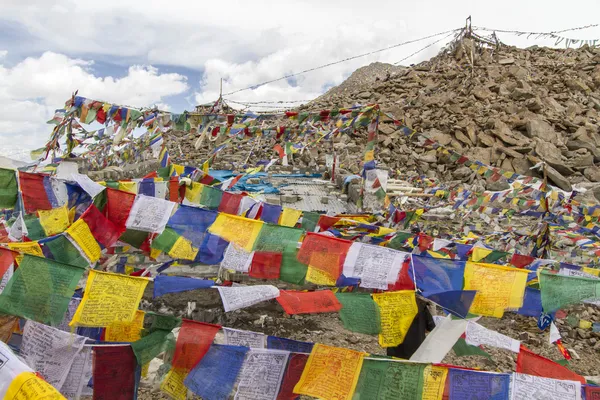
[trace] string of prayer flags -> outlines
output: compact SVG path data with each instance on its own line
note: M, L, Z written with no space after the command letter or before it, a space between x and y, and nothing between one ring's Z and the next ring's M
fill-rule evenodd
M355 332L372 335L380 333L380 321L379 308L368 293L335 293L337 300L341 303L342 307L339 313L340 319L342 320L345 329Z
M363 364L364 353L352 350L328 346L317 343L313 348L300 379L294 389L294 393L320 398L328 399L351 400L359 377L361 368Z
M15 171L8 169L0 168L0 209L11 209L15 207L17 201L18 195L18 188L16 176Z
M225 312L233 311L239 309L251 306L258 303L276 298L280 295L280 291L275 286L269 285L257 285L253 286L245 286L231 287L217 286L221 298Z
M184 384L184 380L187 374L185 370L180 370L171 368L168 372L160 386L161 391L165 392L172 398L176 400L186 400L188 395L187 388Z
M278 395L281 383L286 367L288 359L290 353L286 351L266 349L261 349L251 348L247 353L238 377L237 391L235 397L241 399L253 399L276 400Z
M307 266L300 262L297 258L298 251L297 244L305 233L305 230L268 224L265 224L261 230L254 246L255 252L277 252L282 254L281 261L281 265L279 269L279 279L289 283L299 284L303 283L307 270Z
M280 295L276 299L288 315L300 314L334 312L340 311L342 307L341 303L338 301L334 293L330 290L324 290L308 292L280 290Z
M7 389L4 399L9 400L33 399L56 400L64 400L65 398L52 385L45 381L36 374L32 372L23 372L14 378Z
M184 319L177 339L175 351L172 364L174 368L189 371L202 359L209 349L217 332L218 332L222 326Z
M474 392L482 398L493 400L504 400L509 398L511 376L508 374L498 374L451 368L449 372L449 395L452 400L471 400Z
M334 282L338 279L342 272L342 267L346 256L352 244L350 241L344 240L309 232L304 239L297 255L298 260L303 263L308 265L314 269L319 271Z
M349 278L361 278L360 287L387 290L389 284L394 284L397 280L404 261L408 254L400 251L384 247L355 242L351 246L345 258L343 266L343 275Z
M213 287L215 282L213 280L201 279L187 277L173 276L159 275L154 278L153 294L153 298L159 297L169 293L177 293L185 291L189 291L199 289L204 289Z
M251 348L265 348L265 334L250 331L240 330L230 328L222 327L225 338L225 344L230 345L239 346L243 346Z
M68 235L83 252L87 258L91 263L95 263L100 259L102 250L98 244L86 222L82 219L79 219L69 227L66 231Z
M193 246L193 244L190 240L179 234L174 230L168 227L163 232L152 241L151 248L153 249L162 251L168 254L174 259L195 260L198 253L199 249Z
M126 222L126 227L128 228L151 233L162 233L172 213L176 203L158 198L141 195L137 195L130 211L129 216Z
M539 355L532 352L522 345L518 354L516 365L516 372L531 375L563 380L570 380L585 383L586 379L565 367Z
M26 363L43 376L48 383L60 390L65 382L67 375L76 355L82 348L87 338L82 336L76 335L73 336L69 333L30 320L25 323L22 342L20 348L20 355Z
M25 213L28 214L33 214L39 210L49 210L53 208L46 192L45 182L49 179L47 176L19 171L18 173L19 185Z
M69 326L96 327L105 327L117 322L130 322L134 320L141 299L149 279L92 270L90 270L82 300Z
M140 377L138 373L136 358L130 345L124 345L122 346L96 346L94 350L93 371L93 399L106 400L128 400L137 398L137 383Z
M294 393L294 388L300 379L307 362L309 355L306 354L290 353L287 367L283 376L279 393L277 396L277 400L294 400L298 398L298 395Z
M213 344L206 354L194 368L189 373L184 382L185 386L195 394L204 399L219 400L228 400L240 371L249 348L240 346L226 346Z
M383 347L391 347L396 346L402 343L414 318L417 314L418 310L414 291L397 291L395 292L390 292L373 294L373 298L380 310L381 327L381 331L379 335L379 344Z
M66 205L48 210L38 210L39 222L43 228L46 236L51 236L62 232L66 230L70 223L69 218L69 214L68 209Z
M505 310L509 308L516 309L522 307L525 288L527 281L528 271L509 267L500 266L492 264L486 264L467 262L464 275L464 290L477 290L470 312L474 314L499 318L503 316Z
M568 400L581 400L581 383L576 381L557 380L553 379L517 373L514 372L511 387L512 399L517 400L527 400L533 398L561 399ZM592 396L585 398L590 400L594 398Z
M255 242L263 225L263 222L236 216L225 214L219 214L214 223L208 229L210 233L217 235L226 240L234 243L242 247L248 251L252 251Z
M393 362L385 359L377 360L369 359L363 362L355 392L354 397L366 400L393 399L421 399L423 393L425 364L420 364Z
M144 323L145 311L138 310L132 322L116 322L106 327L104 335L104 340L110 342L135 342L141 339L141 333Z
M63 318L77 285L86 270L82 268L26 254L18 269L16 269L13 275L0 295L0 309L3 313L14 315L55 326L59 325Z
M267 336L267 348L272 349L285 350L290 352L303 353L310 353L314 347L313 343L298 341L290 339L272 336Z
M584 300L588 300L592 301L600 298L600 280L596 279L574 276L567 276L555 274L545 270L541 270L538 274L541 294L541 299L543 310L548 313L558 310L572 304L578 304Z

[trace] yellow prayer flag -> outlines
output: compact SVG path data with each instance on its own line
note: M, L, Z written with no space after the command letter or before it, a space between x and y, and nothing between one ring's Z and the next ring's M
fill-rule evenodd
M446 379L448 374L448 368L439 366L428 365L424 371L424 383L422 397L423 400L441 400L443 397L445 386Z
M600 277L600 269L594 268L584 267L582 268L583 272L599 277Z
M584 329L591 329L593 325L591 321L583 320L579 320L579 328Z
M66 232L72 238L85 254L89 260L93 263L99 260L101 256L101 249L96 240L92 234L90 229L86 222L82 219L79 219L68 228Z
M57 389L32 372L22 372L13 379L8 388L4 397L5 400L36 400L40 399L47 400L67 400Z
M365 353L360 352L348 349L333 347L318 343L315 344L304 369L300 379L294 387L294 393L301 394L323 399L347 400L351 400L358 380Z
M191 186L187 186L185 192L185 197L190 203L199 204L201 196L201 195L204 185L200 183L196 182L191 182Z
M136 315L141 298L148 282L148 278L135 277L98 271L90 270L83 297L69 325L87 327L105 327L118 322L132 322Z
M60 233L64 231L68 228L69 224L69 212L67 206L65 206L48 210L38 210L40 224L41 224L47 236L52 236L56 234Z
M202 169L203 173L207 174L208 176L209 172L209 163L207 159L202 165Z
M309 265L307 271L305 278L306 281L314 284L326 286L336 286L336 279L335 279L326 273L317 268L313 267Z
M444 253L431 251L432 250L427 250L427 253L433 257L433 258L444 259L450 259L450 255Z
M187 371L182 369L171 369L169 371L161 384L160 389L164 392L171 396L174 400L185 400L187 397L187 388L184 384L184 380L187 374Z
M263 225L263 222L232 215L220 213L213 224L209 227L208 231L213 234L217 235L230 242L234 243L250 252L251 251Z
M280 215L279 225L290 227L294 227L298 221L298 220L302 214L302 210L293 209L284 207L281 216Z
M177 259L194 260L198 252L198 249L192 246L192 242L188 239L182 236L175 241L175 242L168 254L173 258Z
M105 341L114 342L134 342L141 339L141 331L143 327L145 312L140 310L137 310L133 321L129 322L116 322L106 327L105 332Z
M185 166L176 164L172 164L173 169L178 176L179 176L183 175L185 168Z
M40 246L36 240L32 242L17 242L7 243L9 249L23 254L29 254L41 257L45 257L43 253Z
M370 150L366 152L365 151L364 157L364 161L366 162L374 160L374 150Z
M381 328L381 332L379 335L379 344L383 347L391 347L396 346L402 343L418 311L416 301L415 292L410 290L389 292L373 294L373 298L380 310Z
M494 251L489 249L478 247L473 247L472 251L472 255L471 258L473 262L478 262L484 259L490 254Z
M137 182L131 181L119 181L118 184L119 190L135 194L137 194L138 187Z
M159 257L162 252L160 251L162 250L156 249L151 248L150 255L151 258L153 259L157 259L158 255Z
M529 271L515 268L490 264L467 262L464 274L464 290L478 290L469 311L474 314L501 318L507 308L515 309L522 307L525 288Z

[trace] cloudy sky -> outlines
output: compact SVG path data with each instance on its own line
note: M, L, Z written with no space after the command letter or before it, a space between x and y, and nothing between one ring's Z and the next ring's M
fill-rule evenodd
M52 129L45 123L76 88L82 96L114 103L141 107L154 105L177 112L218 98L219 82L223 77L225 93L316 66L462 26L467 16L472 15L474 26L526 31L550 31L596 23L600 10L598 0L581 0L574 2L547 0L521 0L500 2L428 0L409 2L392 1L318 0L285 1L265 0L244 1L140 0L0 0L0 154L22 159L25 150L42 146ZM304 100L313 98L341 82L356 68L374 61L395 63L441 36L323 69L230 96L230 100L253 101ZM552 45L553 41L528 40L511 35L498 35L507 43L519 45ZM407 65L431 57L444 45L444 41L401 63ZM600 28L564 33L573 38L600 38Z

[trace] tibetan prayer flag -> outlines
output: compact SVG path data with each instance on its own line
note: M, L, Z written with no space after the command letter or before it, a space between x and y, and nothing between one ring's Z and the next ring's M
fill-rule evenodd
M205 186L202 191L199 203L209 209L213 210L217 210L219 207L223 193L222 191L214 187L210 186Z
M474 392L480 398L495 400L505 400L509 398L511 377L509 374L497 374L452 368L449 371L449 398L455 400L472 400Z
M134 203L136 196L130 193L116 190L108 188L106 191L107 199L107 204L104 211L107 218L120 230L125 230L126 222L129 216L130 211Z
M534 317L538 318L541 314L543 310L542 307L541 294L541 290L530 287L526 287L524 297L523 306L516 311L519 314L526 316Z
M281 382L285 371L290 352L285 351L255 348L251 348L247 354L237 380L237 391L235 397L239 399L276 399L279 391Z
M600 386L595 386L587 385L585 388L585 399L588 400L596 400L600 399Z
M279 272L279 279L289 283L302 284L306 275L307 266L298 261L297 256L298 250L296 246L305 232L304 230L268 224L264 224L254 246L255 252L278 252L282 254L281 265Z
M315 344L300 379L294 389L294 393L325 399L351 400L358 380L363 361L364 353L347 349L332 347L321 344Z
M177 203L157 198L142 195L138 195L130 211L129 216L126 222L126 228L153 233L161 233L164 229Z
M307 233L299 251L297 257L299 261L315 269L320 271L328 277L333 280L334 284L341 274L345 258L353 242L313 233Z
M404 261L409 254L407 253L384 247L354 242L351 246L345 258L343 266L343 275L350 278L361 278L360 287L384 290L388 290L388 285L393 284L397 281Z
M284 350L292 352L301 353L310 353L314 347L313 343L298 341L290 339L277 337L273 336L267 336L267 348L271 349Z
M0 295L0 311L8 314L15 315L57 327L61 322L78 283L86 269L30 255L24 255L23 260Z
M441 366L429 365L425 367L422 400L442 400L445 390L446 382L449 368Z
M175 339L173 334L168 330L157 329L149 333L137 341L132 343L131 346L134 352L139 365L145 365L160 354L167 350L172 341L174 348Z
M130 322L134 320L141 298L149 279L92 270L90 270L82 300L72 320L69 325L87 327L105 327L117 322Z
M234 243L242 247L248 251L252 251L255 242L263 226L263 222L226 214L219 214L214 223L208 229L210 233L217 235L226 240Z
M135 342L141 339L141 332L143 328L145 315L145 311L138 310L133 321L129 322L120 322L114 323L106 327L103 340L111 342Z
M270 279L274 280L279 279L282 260L282 254L277 252L254 252L249 271L249 276L253 278L262 279Z
M198 182L192 182L190 186L186 186L185 193L185 198L184 205L186 200L190 204L200 204L200 200L202 195L203 188L208 187Z
M284 207L279 222L280 225L288 227L295 227L299 219L302 215L302 211L300 210L289 208Z
M565 367L558 364L550 360L532 352L523 346L521 346L517 359L516 366L516 372L521 373L538 376L562 380L570 380L585 383L586 379Z
M210 280L191 278L187 277L173 276L159 275L154 279L153 298L159 297L169 293L176 293L193 290L210 288L214 285L214 281Z
M64 400L65 398L58 390L36 374L32 372L22 372L13 379L5 390L4 400L38 399L49 400Z
M427 296L423 296L439 305L447 311L461 318L466 318L468 314L476 295L477 291L473 290L468 291L466 290L450 290L452 291L433 292L429 292Z
M68 228L66 232L83 252L89 260L93 263L99 260L101 256L101 251L102 251L85 220L79 219Z
M295 386L299 381L309 357L308 355L304 354L291 353L289 356L287 367L284 374L277 400L294 400L298 398L298 395L293 392Z
M47 237L47 235L43 227L40 222L40 219L33 215L25 215L22 219L25 225L24 236L30 240L35 241ZM13 223L13 227L19 224L19 219ZM12 232L12 226L11 229Z
M87 224L90 231L95 239L99 243L105 248L111 247L116 243L120 236L124 231L124 229L120 228L107 218L92 204L81 216L81 219Z
M381 332L379 335L379 344L383 347L391 347L396 346L402 343L408 330L418 311L415 294L415 291L398 291L396 292L390 292L374 294L373 298L380 310L381 328Z
M396 399L421 399L423 393L425 364L391 362L385 359L375 360L364 360L355 392L354 397L363 400Z
M18 193L18 189L16 175L14 170L0 168L0 209L12 209L16 205Z
M218 400L228 400L232 391L238 375L241 370L246 354L250 350L246 347L238 346L228 346L213 344L206 354L194 368L190 372L184 381L185 386L195 394L205 399Z
M46 191L45 183L44 181L49 177L39 174L35 174L18 171L19 179L19 186L22 196L25 213L32 214L39 210L49 210L53 208Z
M0 277L3 277L4 275L11 266L15 261L18 254L11 251L7 249L1 248L0 249Z
M542 307L545 312L549 313L557 310L569 305L577 304L585 300L591 300L600 299L600 280L596 279L574 276L566 276L554 274L548 271L543 270L538 273L540 286Z
M325 290L310 292L292 291L280 290L280 296L276 298L276 299L283 308L286 313L290 315L297 314L321 313L328 312L336 312L341 310L342 306L333 292L329 290Z
M509 267L505 267L492 264L486 264L467 262L464 277L465 281L464 290L478 290L469 312L476 314L501 318L507 308L517 309L522 307L525 288L527 281L528 271Z
M225 312L233 311L239 309L251 306L261 302L276 298L279 296L280 292L275 286L269 285L255 285L251 286L244 286L232 287L218 286L217 289L219 291Z
M493 252L493 250L476 246L472 249L471 257L471 261L476 262L484 262L483 260L489 255Z
M423 293L425 297L430 293L438 293L443 291L460 290L463 288L463 280L466 262L450 260L442 259L435 259L422 256L412 255L411 260L411 267L415 277L417 286Z
M222 326L189 320L184 319L177 339L175 352L172 364L174 368L190 371L204 356L210 348L216 334Z
M265 222L273 224L277 224L279 220L282 210L281 206L277 205L270 204L265 202L262 209L261 220Z
M238 210L243 197L243 195L236 193L227 192L223 192L220 203L218 209L219 212L227 213L228 214L237 215Z
M302 216L302 220L301 227L308 232L314 232L317 226L319 218L320 218L320 214L313 212L303 212Z
M137 364L133 350L129 345L122 346L98 346L94 348L93 373L93 398L99 400L130 400L137 398L137 382L139 378L136 373Z
M340 317L344 325L345 329L355 332L372 335L380 333L381 325L379 313L379 308L368 293L336 293L336 297L341 304Z
M152 249L160 250L168 254L175 259L194 260L198 253L199 249L193 246L192 242L188 239L182 236L168 226L160 235L153 240L151 245Z
M51 258L59 262L84 268L89 267L89 262L65 235L58 235L43 242L46 250L49 250L51 254Z
M187 374L185 370L170 369L160 386L161 391L166 393L175 400L187 400L187 388L184 384L184 380Z
M70 223L69 220L69 212L66 205L62 206L64 207L55 208L48 210L39 210L38 213L39 217L39 221L44 230L46 236L50 236L55 235L62 232L66 230Z

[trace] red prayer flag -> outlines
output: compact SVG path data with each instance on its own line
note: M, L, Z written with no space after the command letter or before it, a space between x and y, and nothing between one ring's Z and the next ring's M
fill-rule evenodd
M291 353L289 357L288 364L285 372L282 381L279 393L276 400L294 400L298 398L298 394L294 394L294 388L302 374L309 356L307 354Z
M523 268L530 264L535 260L534 257L528 256L527 255L513 254L511 258L510 264L518 268Z
M284 149L278 144L276 144L273 148L273 150L277 152L279 156L280 159L284 157L285 155Z
M319 270L327 274L333 279L337 280L341 274L343 263L352 243L351 241L331 237L315 233L307 233L305 238L297 255L297 259L301 262Z
M516 372L537 376L563 380L570 380L585 383L585 378L579 375L565 367L539 355L532 352L523 346L521 346L517 359Z
M179 178L177 177L170 177L168 186L169 188L169 201L175 202L178 203L180 202L179 185Z
M129 400L136 397L136 386L135 371L137 362L131 346L127 345L123 346L98 346L94 348L93 373L93 400Z
M279 279L282 260L282 253L274 252L255 252L252 259L249 271L249 276L253 278L266 279Z
M92 234L96 240L106 248L110 247L115 243L116 243L120 236L124 231L124 229L118 227L101 213L94 204L91 204L81 217L88 225Z
M317 225L319 226L321 231L325 231L332 227L336 223L343 218L341 217L333 217L325 215L320 215Z
M18 254L11 251L7 249L0 248L0 279L6 272L10 266L10 265L14 263L15 259Z
M393 285L388 285L388 291L409 290L415 290L413 278L409 273L409 267L411 258L407 257L404 262L401 269L399 274L398 279Z
M109 188L106 189L107 197L107 204L105 208L105 214L108 220L112 221L113 223L118 229L125 230L126 222L136 197L134 194Z
M290 291L280 290L280 296L276 298L287 314L299 314L314 313L337 312L343 307L332 291L326 290L311 292Z
M240 203L243 197L241 194L237 194L229 192L223 192L223 194L218 209L219 212L223 212L228 214L237 215Z
M600 387L596 386L591 386L587 385L585 388L585 399L588 400L600 400Z
M177 339L175 351L172 364L173 368L189 371L201 360L209 349L217 332L221 329L220 325L205 323L191 320L183 319L182 325Z
M28 173L19 171L19 186L22 196L25 213L32 214L39 210L49 210L53 208L48 198L44 184L44 175Z

